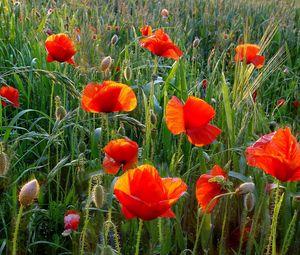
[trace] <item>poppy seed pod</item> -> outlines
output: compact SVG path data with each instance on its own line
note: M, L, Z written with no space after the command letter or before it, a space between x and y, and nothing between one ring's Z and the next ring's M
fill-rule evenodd
M19 201L22 206L27 206L33 203L34 199L36 199L38 195L39 191L39 184L37 180L35 179L28 182L22 187L20 192L19 195Z
M5 176L8 170L9 166L9 160L7 154L5 152L1 151L0 154L0 176Z
M124 73L124 77L126 81L130 80L132 76L132 71L130 67L128 66L126 67L125 68Z
M99 185L94 186L92 194L92 199L95 205L98 209L103 207L105 200L105 193L104 189L102 185L98 184Z
M111 39L111 45L116 45L116 43L117 43L119 38L118 35L114 34Z
M241 195L254 192L255 186L256 185L252 182L246 182L242 184L235 190L236 193Z
M112 58L109 56L108 56L104 58L103 59L101 62L100 68L102 72L105 72L109 70L111 66L112 62Z
M247 193L244 197L244 207L246 211L251 212L253 209L255 205L256 200L254 195L251 191L250 193Z
M196 37L193 42L192 46L194 47L192 48L197 48L198 47L200 43L200 39L197 37Z

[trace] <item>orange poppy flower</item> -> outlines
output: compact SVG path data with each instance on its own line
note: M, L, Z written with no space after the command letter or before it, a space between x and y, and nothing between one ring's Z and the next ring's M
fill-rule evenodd
M142 34L142 36L151 36L152 34L152 27L148 25L144 25L146 26L143 26L140 30Z
M128 86L124 84L119 83L112 81L104 81L102 84L90 83L84 88L81 101L81 105L84 110L88 112L106 112L104 113L112 112L127 111L131 111L135 109L137 104L137 100L135 94L132 89Z
M158 29L155 33L155 34L143 39L139 42L141 47L146 48L154 54L165 58L170 58L176 60L178 60L183 54L181 50L172 42L169 36L165 33L163 29Z
M288 181L300 181L300 146L297 142L295 138L291 133L289 128L280 129L276 130L278 131L263 136L251 146L246 149L246 154L247 164L253 167L257 167L281 181L285 182Z
M151 220L159 217L174 218L175 216L174 212L171 210L171 206L186 192L187 188L186 184L179 178L161 178L157 170L153 166L147 165L142 165L137 168L126 171L116 182L114 188L114 193L121 205L123 213L126 219L131 219L135 217L145 220Z
M184 106L177 97L173 96L166 106L166 123L168 128L172 133L176 135L182 133L187 133L188 139L191 143L197 146L203 146L212 143L221 132L221 130L215 126L208 123L215 117L215 111L212 106L211 106L203 100L192 96L188 97L188 98Z
M203 210L207 213L211 213L216 205L219 199L216 199L212 201L213 198L224 193L226 193L226 190L222 188L222 185L217 182L213 181L209 181L213 178L217 176L227 179L227 175L225 171L219 166L215 165L208 174L204 174L200 176L196 184L196 196L198 203L202 210Z
M0 96L5 98L11 102L14 107L18 108L20 106L19 99L19 91L16 89L10 86L2 86L0 89ZM5 101L1 100L1 102L2 106L6 106L7 103Z
M116 174L119 170L122 165L123 167L124 172L125 171L131 168L137 163L138 159L138 144L135 142L128 139L117 139L109 142L104 148L105 156L103 162L103 167L106 173L111 174Z
M252 44L241 44L236 47L236 54L234 58L235 61L237 62L244 61L244 59L246 59L246 63L249 64L251 63L258 69L262 67L263 67L265 61L265 57L258 54L260 50L260 48L258 45Z
M47 38L45 42L45 46L48 52L47 59L48 62L58 61L59 62L67 62L67 63L75 65L75 63L72 57L73 57L76 52L74 43L69 37L69 36L63 33L59 33L61 34L55 34L51 35Z

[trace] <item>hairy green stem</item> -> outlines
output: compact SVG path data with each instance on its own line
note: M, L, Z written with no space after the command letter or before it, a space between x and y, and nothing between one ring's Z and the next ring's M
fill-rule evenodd
M12 255L16 255L17 253L17 241L18 233L20 222L22 216L23 210L23 205L20 205L19 212L17 216L17 218L16 222L15 231L13 237L13 242Z
M137 240L136 244L135 255L138 255L139 253L139 248L141 236L143 224L143 220L141 219L139 219L139 227L137 235Z

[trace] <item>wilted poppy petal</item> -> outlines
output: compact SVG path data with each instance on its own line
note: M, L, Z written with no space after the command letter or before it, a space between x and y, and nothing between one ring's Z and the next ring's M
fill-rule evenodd
M215 111L212 106L203 100L196 97L190 96L187 100L183 108L184 110L184 118L185 128L186 130L191 129L196 129L204 126L210 122L214 117L215 115Z
M209 124L206 125L200 128L194 129L187 129L188 140L193 144L197 146L204 146L212 143L222 131L217 127L213 125Z
M176 135L181 133L185 132L184 119L183 106L177 97L173 96L171 100L167 103L166 110L166 123L168 128L172 133Z

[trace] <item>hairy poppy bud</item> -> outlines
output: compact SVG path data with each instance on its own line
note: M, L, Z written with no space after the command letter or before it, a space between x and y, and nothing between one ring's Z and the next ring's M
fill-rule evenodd
M5 152L1 151L0 154L0 176L5 176L8 170L9 166L9 160L7 154ZM1 149L2 151L2 148Z
M162 17L164 18L168 18L169 14L169 11L166 9L162 9L161 14Z
M114 34L111 39L111 45L115 45L117 42L119 38L118 35Z
M194 47L192 48L197 48L198 47L200 43L200 39L197 37L196 37L193 42L192 46Z
M132 75L132 71L130 67L128 66L127 66L124 71L124 77L126 81L130 80Z
M39 191L39 184L37 180L35 179L28 182L22 187L20 192L19 195L19 201L22 206L27 206L33 203L34 199L36 199L38 195Z
M60 121L61 120L67 115L67 112L63 106L58 106L60 107L56 108L55 114L56 118L56 120Z
M104 189L102 185L98 184L99 185L94 186L92 194L92 199L94 203L97 208L102 208L104 204L105 200L105 193Z
M244 207L246 211L251 212L253 209L255 205L256 200L254 195L251 191L250 193L247 193L244 197Z
M242 184L235 190L236 193L241 195L254 192L255 186L256 185L252 182L246 182Z
M101 62L100 68L102 72L105 72L109 70L111 66L112 62L112 58L109 56L108 56L104 58L103 59Z

